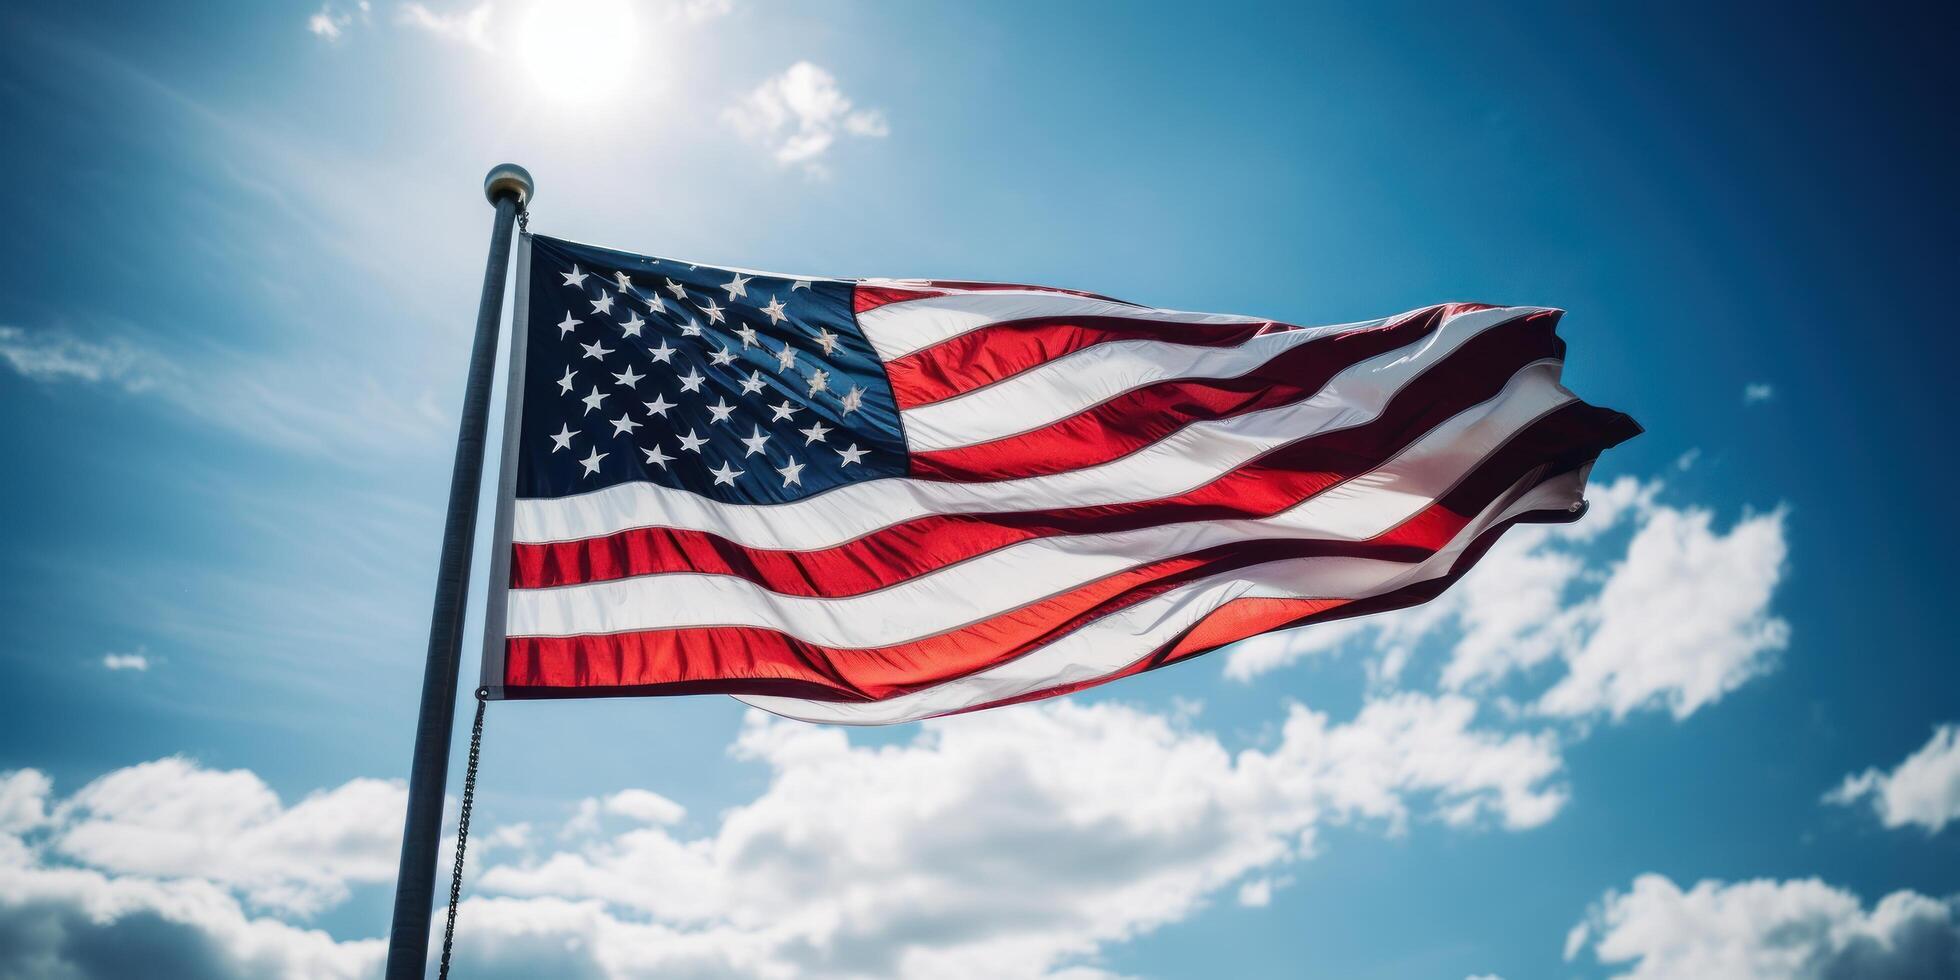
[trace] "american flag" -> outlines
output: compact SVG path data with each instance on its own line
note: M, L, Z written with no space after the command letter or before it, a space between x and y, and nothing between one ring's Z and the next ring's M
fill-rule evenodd
M783 716L847 724L893 723L1053 696L1181 661L1255 634L1422 602L1451 584L1514 522L1576 519L1595 456L1640 431L1628 417L1582 403L1561 385L1558 310L1449 303L1368 322L1305 328L1253 317L1170 312L1071 290L994 283L794 277L698 265L527 236L520 275L516 421L508 425L497 573L482 682L497 699L725 692Z

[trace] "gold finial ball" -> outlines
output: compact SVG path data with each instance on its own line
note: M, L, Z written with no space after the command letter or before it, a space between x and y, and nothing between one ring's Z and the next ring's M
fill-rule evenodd
M494 206L506 195L513 196L520 206L527 206L534 193L535 187L532 177L526 169L518 165L506 163L494 167L485 178L484 191L487 200Z

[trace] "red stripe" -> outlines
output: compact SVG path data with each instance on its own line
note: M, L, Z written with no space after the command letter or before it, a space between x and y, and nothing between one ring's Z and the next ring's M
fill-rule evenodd
M932 686L1019 657L1090 622L1187 583L1269 562L1325 555L1361 556L1414 563L1430 555L1490 501L1470 501L1468 487L1451 493L1412 520L1369 542L1357 543L1304 540L1262 540L1233 543L1141 565L989 619L924 639L873 649L837 648L808 643L774 630L750 627L704 627L568 637L518 637L507 640L506 693L510 697L549 696L555 689L578 688L595 695L652 692L666 685L724 684L733 693L773 693L788 685L827 690L836 699L881 699ZM1547 418L1481 465L1471 484L1490 489L1491 499L1532 468L1563 470L1590 459L1624 434L1610 424L1623 416L1577 404ZM752 691L730 681L753 680L770 689Z
M1093 293L1062 288L1020 284L943 280L902 280L897 282L862 282L855 285L853 299L854 312L861 313L892 303L963 293L994 291L1041 292L1071 295L1130 306L1134 304Z
M1253 636L1418 605L1434 598L1462 578L1511 526L1521 523L1570 521L1580 515L1563 512L1542 512L1510 519L1480 534L1443 576L1374 597L1355 600L1260 598L1234 600L1205 617L1179 637L1118 671L1089 680L1058 685L945 713L961 714L1071 694L1129 676L1192 659ZM1571 470L1567 468L1547 468L1541 483Z
M1335 335L1287 349L1253 370L1237 377L1166 380L1132 389L1070 417L1030 431L979 444L913 454L911 474L914 478L958 482L977 482L1024 478L1088 467L1116 459L1197 422L1219 420L1299 402L1315 394L1336 375L1355 364L1419 341L1444 319L1439 315L1415 317L1393 324ZM1482 337L1519 327L1541 331L1546 356L1557 356L1552 333L1560 314L1548 311L1526 314L1485 332Z
M925 516L893 525L832 548L803 551L752 549L707 532L646 527L589 539L513 546L510 587L523 589L603 581L638 575L686 571L736 575L783 594L833 597L860 594L1015 543L1042 536L1107 533L1163 524L1268 517L1354 475L1371 469L1443 421L1498 394L1519 368L1551 352L1549 328L1521 322L1480 335L1451 357L1408 384L1373 423L1306 438L1278 448L1188 493L1147 501L1035 511Z
M1045 317L998 322L889 361L885 366L899 409L907 410L992 384L1071 353L1109 342L1145 340L1195 347L1235 347L1255 337L1299 328L1275 322L1240 324L1203 324L1162 322L1125 317ZM1408 321L1423 321L1425 333L1437 323L1460 314L1493 307L1483 304L1446 304L1409 312L1381 325L1392 328Z

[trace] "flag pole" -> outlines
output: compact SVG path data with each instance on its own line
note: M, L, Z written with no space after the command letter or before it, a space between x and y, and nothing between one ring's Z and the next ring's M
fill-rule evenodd
M486 441L486 426L515 218L535 193L530 173L515 164L503 164L491 169L484 182L484 195L495 208L491 243L483 282L450 489L413 754L405 822L385 974L388 980L421 980L426 969L438 859L440 829L455 712L459 662Z

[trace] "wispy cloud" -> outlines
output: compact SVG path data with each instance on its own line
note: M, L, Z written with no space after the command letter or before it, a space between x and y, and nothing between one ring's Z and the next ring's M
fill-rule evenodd
M411 2L401 6L399 20L403 24L420 29L440 38L464 44L487 52L495 50L490 31L493 6L487 2L465 10L438 12L423 4Z
M1743 400L1745 404L1757 404L1769 401L1774 397L1774 389L1771 384L1764 382L1756 382L1745 385L1743 392Z
M427 390L409 396L386 386L359 364L332 366L208 347L195 352L195 371L130 334L93 341L60 329L32 330L0 325L0 362L22 377L42 384L112 385L130 393L162 399L189 417L279 449L336 456L409 451L432 442L448 419Z
M140 647L136 651L123 653L113 652L106 653L101 660L104 668L111 671L147 671L151 664L145 649Z
M768 148L778 165L800 167L815 177L828 173L821 160L841 134L866 138L883 138L890 133L889 125L880 109L857 109L828 70L804 60L762 83L740 102L723 111L723 120L746 138Z

